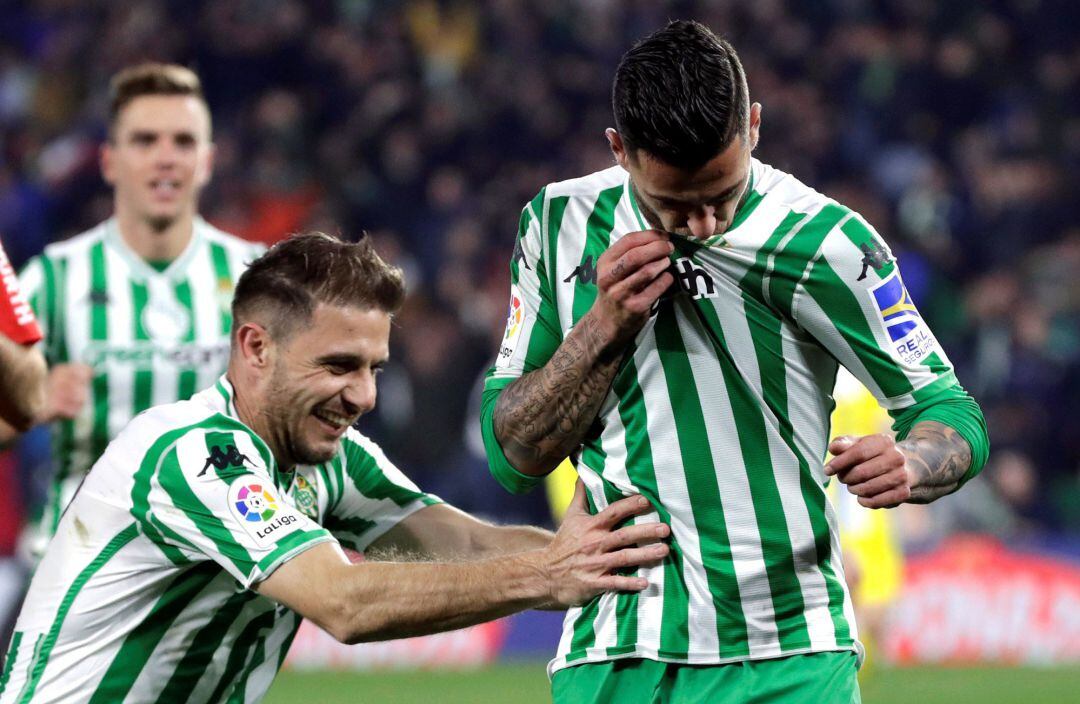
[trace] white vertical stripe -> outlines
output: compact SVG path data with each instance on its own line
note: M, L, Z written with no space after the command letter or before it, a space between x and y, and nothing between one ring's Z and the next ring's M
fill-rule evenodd
M576 285L579 280L579 276L566 280L582 262L585 255L587 240L586 224L596 205L599 196L593 195L587 198L571 198L566 206L558 233L556 252L555 270L552 277L558 290L557 296L559 321L564 338L573 325L573 304ZM595 268L597 258L593 257L592 263Z
M108 301L106 317L107 331L107 344L110 350L135 348L134 337L133 305L131 286L131 274L127 259L106 242L105 248L106 282ZM134 366L130 361L119 359L111 354L104 368L107 373L108 401L108 440L113 439L134 415Z
M688 624L690 661L716 653L719 647L716 620L716 613L702 561L698 529L695 525L679 442L674 421L674 414L658 356L654 331L650 327L645 336L639 336L639 345L635 352L635 361L645 404L650 413L649 438L652 448L661 448L664 454L657 472L657 487L660 500L670 513L673 537L682 549L684 560L684 571L689 600Z
M101 227L95 229L96 238L85 237L71 244L66 268L65 291L62 300L65 309L63 313L66 331L57 330L54 334L65 334L70 362L89 362L88 349L91 328L90 324L91 306L90 298L91 272L89 251L93 244L100 239ZM89 468L93 459L90 454L88 439L93 435L93 404L87 402L73 422L73 434L75 445L70 461L73 468Z
M736 422L721 367L714 351L707 343L707 334L698 323L687 318L684 306L692 305L685 299L677 299L675 308L679 328L694 376L695 387L709 393L698 393L712 457L724 460L724 465L714 467L732 559L746 626L750 651L756 658L781 654L770 587L763 555L754 502L736 428Z
M224 337L221 332L221 310L218 299L219 283L213 267L210 244L206 243L195 254L187 270L187 276L192 296L192 305L194 344L204 350L213 348L222 343ZM194 367L197 381L195 389L201 389L214 383L218 376L225 371L224 366L218 367L219 364L226 364L226 357L215 358L215 364L205 364L197 362Z
M617 641L616 614L616 593L606 592L600 596L597 610L597 614L592 624L594 633L593 645L587 649L589 659L605 657L608 647L614 646ZM579 474L585 484L591 499L598 513L604 510L609 505L604 492L602 481L596 472L585 466L580 466Z

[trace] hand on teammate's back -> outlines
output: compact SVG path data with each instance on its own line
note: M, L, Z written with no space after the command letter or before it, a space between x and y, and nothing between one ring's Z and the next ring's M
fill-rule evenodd
M884 433L859 437L841 436L833 439L828 449L835 457L825 465L825 475L834 476L848 487L849 492L858 497L858 504L870 508L889 508L899 505L911 496L911 478L907 470L905 454L897 447L894 438Z
M630 518L650 512L654 509L644 496L632 496L616 501L596 515L589 515L583 483L578 479L574 496L559 530L550 545L542 551L553 592L552 597L555 606L576 606L605 591L641 591L649 585L646 579L617 573L625 568L654 563L664 558L670 550L662 541L671 533L668 525L656 522L618 527Z
M89 395L89 388L94 372L90 366L80 363L61 364L51 367L46 383L46 405L40 422L50 422L60 419L74 419L86 403Z
M675 250L668 233L656 230L646 230L625 235L609 247L598 259L597 268L598 297L593 310L600 320L604 330L616 341L626 341L635 336L649 318L653 305L674 282L674 277L667 271L670 265L669 255Z

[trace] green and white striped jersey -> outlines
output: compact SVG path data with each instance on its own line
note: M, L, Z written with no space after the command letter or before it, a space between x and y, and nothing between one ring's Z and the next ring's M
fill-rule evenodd
M823 466L829 434L832 390L839 363L851 370L894 415L927 401L964 396L946 356L912 304L889 249L861 216L781 172L753 159L749 191L728 231L707 245L676 237L672 265L676 283L636 338L586 438L576 463L595 510L629 493L643 493L657 511L637 521L662 521L672 526L671 556L658 566L637 570L651 585L641 594L606 594L568 612L551 672L577 663L636 657L680 663L708 664L818 651L860 649L841 563L834 510L826 499ZM515 472L492 439L491 416L499 391L523 374L543 366L596 298L596 263L602 251L627 233L647 229L622 168L614 167L585 177L549 185L524 208L512 265L512 294L506 333L485 387L484 431L495 475L513 491L529 488L531 480Z
M256 702L265 694L281 664L302 618L250 589L286 561L316 544L332 540L359 551L407 516L437 500L421 491L387 460L377 445L350 428L336 457L325 464L279 472L267 445L236 417L230 384L223 377L215 386L186 401L157 407L136 417L107 448L70 504L35 574L12 639L0 683L0 703Z
M214 382L227 366L229 352L230 308L234 286L247 264L263 252L262 246L228 235L196 217L192 238L182 254L161 272L134 253L123 240L114 218L70 239L49 246L25 266L20 280L41 324L45 338L45 352L50 364L84 362L95 369L88 402L76 419L59 421L53 431L54 475L41 518L25 540L28 551L39 556L82 479L110 441L137 413L157 405L183 400Z

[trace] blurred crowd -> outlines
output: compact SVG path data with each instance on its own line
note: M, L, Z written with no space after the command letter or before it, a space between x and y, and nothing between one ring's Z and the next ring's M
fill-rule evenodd
M200 73L213 114L218 159L201 211L214 225L268 243L290 232L315 229L375 239L381 252L406 270L411 294L393 332L393 362L380 382L379 407L363 426L419 483L464 508L504 520L547 521L543 496L510 498L489 479L473 421L480 377L497 347L505 317L510 259L520 208L545 184L612 165L602 130L611 125L610 82L619 57L634 41L674 18L698 18L734 43L747 70L752 99L765 106L758 157L863 213L892 244L915 300L986 413L994 452L982 479L936 508L929 534L974 528L1012 537L1050 531L1080 532L1080 46L1080 10L1072 0L1007 0L945 3L929 0L714 1L612 0L406 0L150 0L3 0L0 28L0 234L15 263L107 217L112 201L97 169L97 148L104 136L108 77L123 66L147 59L181 62Z

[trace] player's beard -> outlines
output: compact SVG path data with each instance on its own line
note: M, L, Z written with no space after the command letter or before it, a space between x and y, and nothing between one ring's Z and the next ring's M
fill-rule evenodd
M270 382L266 412L270 417L270 428L278 428L279 442L293 464L304 465L317 465L328 461L333 458L337 450L337 445L327 450L319 450L307 443L304 438L303 426L307 422L312 410L305 404L297 403L296 394L290 388L287 382L287 373L282 362L277 360Z

